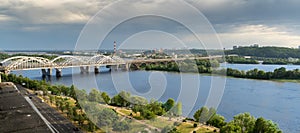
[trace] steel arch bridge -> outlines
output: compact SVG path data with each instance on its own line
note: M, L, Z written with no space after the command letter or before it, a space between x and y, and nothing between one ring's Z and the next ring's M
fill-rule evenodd
M113 56L113 57L102 55L96 55L92 57L83 56L79 56L63 55L64 56L59 56L56 58L52 60L40 57L19 56L8 58L0 62L0 70L3 72L8 72L16 70L24 70L45 69L50 69L54 68L59 69L73 67L96 66L95 67L99 66L114 65L125 64L125 61L123 60L119 57Z
M138 65L144 64L164 62L168 62L181 61L188 59L203 59L222 58L222 56L214 56L202 57L182 58L168 59L170 58L162 59L150 59L124 60L117 56L107 56L100 54L93 56L77 56L67 55L59 56L55 59L51 60L41 57L19 56L8 58L0 62L0 72L7 74L15 70L27 70L42 69L42 76L50 76L52 69L56 69L56 76L61 77L61 71L63 68L80 67L81 72L89 72L89 67L95 67L95 73L99 73L99 66L108 66L111 70L113 69L118 70L119 68L129 70L131 65L140 66Z

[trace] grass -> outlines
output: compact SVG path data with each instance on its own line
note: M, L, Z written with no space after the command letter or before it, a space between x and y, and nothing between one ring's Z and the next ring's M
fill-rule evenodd
M199 129L195 132L198 133L214 133L213 130L209 129L208 131L207 128L203 128L205 127Z
M181 123L177 128L177 132L178 131L182 133L188 133L192 132L195 128L193 125L193 123L189 122L183 122L185 123Z

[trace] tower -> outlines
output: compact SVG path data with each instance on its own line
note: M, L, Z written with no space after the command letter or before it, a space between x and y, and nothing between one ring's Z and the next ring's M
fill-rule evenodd
M114 54L112 55L115 55L117 51L116 48L116 41L114 41Z

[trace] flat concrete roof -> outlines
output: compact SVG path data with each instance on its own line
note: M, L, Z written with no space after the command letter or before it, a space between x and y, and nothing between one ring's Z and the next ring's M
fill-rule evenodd
M44 122L39 116L32 108L29 104L21 94L15 87L13 83L8 83L3 82L5 83L0 83L0 131L1 133L10 132L18 132L23 133L40 132L51 133L50 129L47 126Z

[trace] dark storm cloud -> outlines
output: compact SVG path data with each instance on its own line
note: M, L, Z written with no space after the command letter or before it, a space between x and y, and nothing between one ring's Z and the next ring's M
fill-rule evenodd
M19 46L23 43L33 44L29 46L35 47L44 42L47 48L57 47L63 44L65 48L72 48L82 28L90 18L100 10L116 1L113 0L79 0L75 1L63 0L29 0L25 1L21 0L2 0L0 6L0 44L1 48L12 49ZM298 0L186 0L203 13L211 23L219 34L221 38L225 47L231 47L234 42L250 44L255 42L262 43L268 42L268 45L274 45L278 46L277 42L287 42L281 45L294 47L300 44L300 23L300 1ZM138 23L154 25L163 29L177 34L181 32L181 27L174 23L167 23L153 19L151 20L136 22L135 26L144 26ZM144 8L155 7L155 4L160 4L168 0L128 0L128 2ZM177 7L166 9L176 14L192 20L190 15L183 12L178 12ZM123 30L136 30L135 27L128 26ZM274 36L281 39L272 41L268 36ZM135 9L128 9L128 12L121 12L120 15L127 13ZM119 33L123 35L122 29ZM258 34L261 36L252 36ZM158 10L165 10L163 9L155 9ZM117 7L115 10L118 11Z

